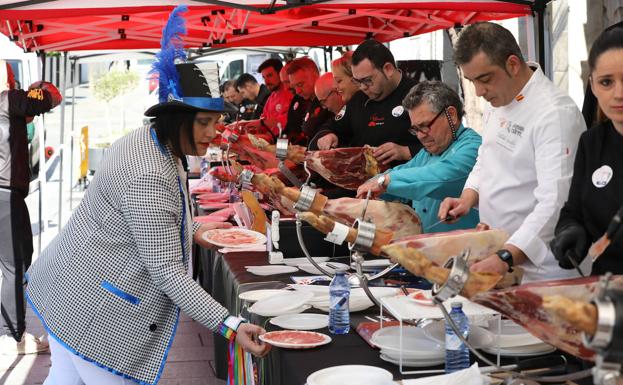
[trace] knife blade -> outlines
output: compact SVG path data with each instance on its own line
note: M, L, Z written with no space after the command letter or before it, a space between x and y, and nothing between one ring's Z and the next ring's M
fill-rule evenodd
M449 222L455 219L455 217L448 215L447 217L436 222L427 228L428 233L430 230L431 229L443 223Z

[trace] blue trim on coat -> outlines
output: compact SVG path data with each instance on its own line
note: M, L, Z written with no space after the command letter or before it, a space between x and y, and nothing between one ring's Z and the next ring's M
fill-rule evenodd
M173 329L171 338L164 353L164 356L161 365L154 381L154 385L159 381L163 372L165 364L175 336L177 331L177 328L179 324L179 316L180 310L178 306L176 306L177 315L176 316L176 320Z
M158 140L156 132L154 128L150 128L150 134L153 140L158 147L162 154L166 156L166 151L164 146Z
M35 314L40 320L49 336L52 336L60 345L73 354L84 360L123 378L133 381L141 385L156 385L160 376L160 372L153 383L149 383L135 378L120 372L117 370L104 365L78 352L63 341L53 332L51 331L42 315L41 315L29 296L26 290L25 296L27 301ZM166 361L166 355L168 352L168 347L165 353L165 358L161 366L161 371ZM177 327L177 319L174 328L174 333ZM178 317L179 315L179 309L178 311Z
M134 305L139 305L140 299L137 297L122 290L115 286L111 283L105 280L101 282L101 287L113 294L130 303Z

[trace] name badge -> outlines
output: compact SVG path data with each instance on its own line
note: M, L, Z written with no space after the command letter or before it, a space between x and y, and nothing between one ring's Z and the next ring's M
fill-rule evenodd
M496 143L509 151L513 152L523 135L525 128L519 125L506 120L502 120L496 133Z
M612 178L613 174L613 171L611 167L607 165L604 165L594 171L592 175L592 182L594 186L598 188L602 188L606 186Z

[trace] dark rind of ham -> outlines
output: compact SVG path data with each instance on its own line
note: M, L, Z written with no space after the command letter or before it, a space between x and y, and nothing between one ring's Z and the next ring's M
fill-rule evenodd
M598 290L598 277L594 277L549 281L534 282L502 290L479 293L470 300L495 310L511 319L525 328L532 334L557 348L582 359L594 361L595 357L595 352L587 348L583 344L580 332L563 319L543 308L542 301L543 296L562 295L580 302L589 302ZM610 287L623 289L623 276L613 276Z
M305 159L308 168L316 172L328 181L340 187L351 190L356 190L360 185L373 176L366 173L366 167L367 161L365 155L365 151L371 150L363 147L351 147L328 150L306 152ZM379 163L379 168L378 172L382 172L386 170L388 166L384 166Z

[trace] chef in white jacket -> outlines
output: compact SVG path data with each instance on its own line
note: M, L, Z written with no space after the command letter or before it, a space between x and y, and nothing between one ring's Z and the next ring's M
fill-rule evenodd
M446 198L439 209L439 218L459 217L467 213L472 206L479 209L481 222L509 232L510 238L504 246L494 254L470 267L472 271L488 271L503 274L520 264L524 269L523 282L551 279L578 277L578 270L564 270L559 267L548 245L553 236L560 209L566 200L573 170L573 163L580 135L586 128L582 115L570 97L561 92L544 74L536 63L525 62L513 36L509 31L494 23L477 23L466 28L460 36L455 52L455 60L462 70L465 77L475 85L477 96L483 96L488 102L483 114L483 140L477 161L467 180L460 198ZM586 273L591 267L581 266Z

